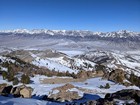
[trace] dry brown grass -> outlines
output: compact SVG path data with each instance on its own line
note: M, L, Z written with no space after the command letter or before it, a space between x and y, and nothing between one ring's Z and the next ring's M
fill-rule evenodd
M53 78L47 78L43 80L41 80L41 83L44 84L57 84L64 83L77 82L83 82L87 79L78 79L68 78L64 78L57 77Z

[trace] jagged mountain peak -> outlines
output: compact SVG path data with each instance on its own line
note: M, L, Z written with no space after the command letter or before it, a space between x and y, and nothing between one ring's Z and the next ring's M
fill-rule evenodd
M96 32L85 30L57 30L41 29L35 29L31 30L25 29L16 29L14 30L8 30L0 31L0 33L7 33L12 34L10 33L15 34L32 34L30 35L35 34L39 34L54 35L59 35L74 36L83 36L81 37L88 36L96 36L94 35L101 37L111 37L115 38L113 37L121 38L132 37L136 36L140 36L140 33L138 32L130 31L126 30L122 30L110 32Z

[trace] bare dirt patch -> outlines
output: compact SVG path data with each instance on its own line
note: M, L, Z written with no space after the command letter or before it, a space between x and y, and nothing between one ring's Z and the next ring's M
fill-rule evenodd
M54 78L46 78L43 80L41 80L41 83L44 84L57 84L64 83L77 82L83 82L87 79L82 79L84 78L80 79L66 78L56 77Z

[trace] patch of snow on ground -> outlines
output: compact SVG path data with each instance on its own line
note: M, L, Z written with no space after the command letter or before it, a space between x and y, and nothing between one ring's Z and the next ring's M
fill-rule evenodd
M87 89L92 90L96 93L94 94L100 94L102 98L103 97L105 97L103 96L107 93L111 93L124 89L135 89L139 90L139 88L135 86L130 86L128 87L118 84L115 83L107 80L105 80L100 77L96 78L93 78L89 79L84 82L78 82L74 83L74 81L72 84L78 87L84 88ZM105 86L107 82L108 84L109 82L110 88L108 89L104 89L98 88L101 86L99 85ZM85 84L86 83L88 84Z
M7 84L12 85L12 82L8 82L7 80L3 80L3 78L0 74L0 84L6 83Z
M13 63L15 63L15 60L11 59L7 57L0 56L0 58L3 62L8 61L9 63L9 61Z
M51 78L49 77L44 76L36 75L35 77L31 78L31 81L33 81L33 83L27 85L27 86L31 86L34 90L32 94L33 95L40 96L44 95L48 95L50 91L54 88L59 87L57 86L61 86L64 84L42 84L41 81L42 80L46 78Z

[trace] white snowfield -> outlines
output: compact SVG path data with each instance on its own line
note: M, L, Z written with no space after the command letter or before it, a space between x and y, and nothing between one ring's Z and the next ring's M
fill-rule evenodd
M61 64L66 66L70 68L71 66L80 67L78 68L83 67L84 70L89 71L93 70L95 65L97 65L95 63L87 60L76 58L69 58L73 60L73 62L72 64L70 60L64 60L64 57L60 57L58 58L47 58L53 61ZM91 65L91 67L88 67L88 65ZM87 65L86 66L86 64L87 64ZM84 69L84 67L85 67L85 68Z
M30 52L31 55L35 60L34 59L31 63L37 66L41 67L45 67L49 69L49 70L53 70L61 72L66 72L68 71L69 73L73 73L77 74L79 70L78 69L78 68L82 68L84 70L89 71L93 70L95 65L96 65L95 63L85 59L76 58L67 56L68 55L57 57L46 57L42 58L40 57L36 54L34 54Z
M32 60L32 64L33 64L40 67L45 67L49 69L49 70L53 70L63 72L67 72L68 70L69 73L73 73L77 74L78 70L74 69L70 69L70 68L64 65L58 63L52 60L46 59L40 59L39 57L35 57L37 58L33 61Z
M15 60L2 56L0 56L0 58L2 61L3 62L7 62L5 61L9 62L9 61L13 63L15 63Z

